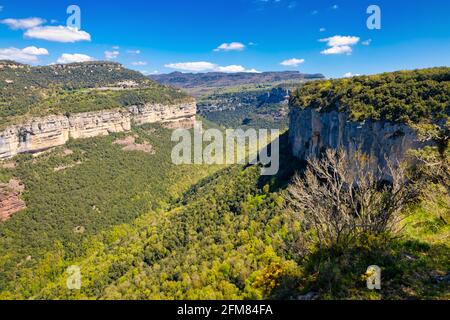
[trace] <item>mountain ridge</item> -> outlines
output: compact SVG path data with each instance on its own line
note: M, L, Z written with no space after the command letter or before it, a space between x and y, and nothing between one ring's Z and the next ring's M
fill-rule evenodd
M222 73L218 72L202 73L187 73L175 72L167 74L155 75L148 76L149 78L160 83L181 88L192 88L200 86L211 87L221 87L242 85L260 83L268 83L298 80L323 79L326 77L321 74L304 74L297 71L283 71L281 72L246 73Z

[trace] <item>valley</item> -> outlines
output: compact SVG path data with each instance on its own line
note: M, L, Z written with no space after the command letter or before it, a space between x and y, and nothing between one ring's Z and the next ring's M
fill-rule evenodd
M5 79L0 107L4 128L0 136L0 221L0 299L210 300L317 299L450 299L448 287L450 219L448 124L450 113L450 68L436 68L326 81L321 75L303 75L298 73L236 74L173 74L154 77L160 84L117 64L94 62L37 68L3 62L0 79ZM274 176L261 176L260 165L174 165L170 157L175 143L170 140L174 128L191 128L195 119L203 122L206 128L272 128L284 131L277 141L280 145L280 170ZM366 288L367 267L376 264L382 266L383 286L380 291L371 291ZM83 274L81 290L68 290L66 270L77 265ZM397 183L388 161L408 162L408 170L395 172L407 176L403 183ZM335 192L352 196L336 205L331 191L337 180L343 187ZM326 159L325 150L343 150L345 154L317 163L311 159ZM302 202L319 193L320 199L313 198L314 212ZM335 224L345 237L332 237ZM344 216L345 210L354 210L354 215ZM185 87L186 92L166 84ZM373 176L364 170L376 168ZM324 218L318 225L312 217Z
M325 78L320 74L304 74L297 72L269 72L257 74L241 73L233 74L213 73L199 74L179 73L175 72L171 74L150 76L153 80L185 90L196 98L198 113L210 120L224 127L231 128L255 128L278 129L286 130L288 126L288 102L291 91L306 82Z

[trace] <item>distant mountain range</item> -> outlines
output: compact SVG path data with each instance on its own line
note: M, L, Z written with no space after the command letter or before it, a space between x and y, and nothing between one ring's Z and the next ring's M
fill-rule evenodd
M186 89L192 88L205 87L209 88L218 87L238 86L243 85L249 85L273 83L291 81L296 81L318 79L325 79L324 75L320 74L303 74L297 71L285 71L283 72L246 73L220 73L216 72L208 73L188 73L174 72L169 74L151 75L150 79L154 80L160 83Z

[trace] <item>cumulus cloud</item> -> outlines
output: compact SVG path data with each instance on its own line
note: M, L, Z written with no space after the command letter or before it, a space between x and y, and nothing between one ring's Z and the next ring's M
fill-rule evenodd
M222 44L217 48L213 50L217 52L220 51L241 51L245 49L245 45L239 42L234 42L230 43L224 43Z
M326 55L340 55L345 54L350 55L352 52L352 48L349 46L336 46L322 51L321 54Z
M321 32L325 32L326 30L326 28L323 28L323 27L318 30Z
M72 43L80 41L91 41L91 37L89 33L79 30L75 28L63 26L45 26L41 27L37 27L27 30L24 34L26 38L38 39L56 42L67 43Z
M22 52L26 54L38 56L39 55L49 55L49 53L47 49L43 48L38 48L34 46L30 46L23 49Z
M3 24L7 25L10 29L15 30L23 29L25 30L37 27L47 22L43 19L35 17L31 18L19 19L15 19L11 18L0 20L0 23Z
M105 51L104 54L106 60L112 60L117 59L117 58L120 54L120 52L115 50L116 51Z
M260 73L255 69L247 69L240 65L230 65L228 66L223 66L225 67L218 66L216 71L226 73L242 73L240 72L249 73Z
M288 59L281 62L280 64L284 66L297 67L305 62L305 60L303 59L291 58L293 59Z
M350 36L340 36L339 35L319 40L321 42L326 42L330 48L322 51L321 54L328 55L334 55L345 54L350 55L352 52L352 46L356 45L360 41L360 37Z
M349 78L357 76L360 76L360 74L354 74L350 72L346 73L344 75L345 78Z
M368 46L372 43L372 39L369 39L362 42L362 44L366 46Z
M91 57L87 55L83 54L76 54L78 53L73 54L69 54L65 53L66 54L62 54L58 59L56 63L61 64L73 63L78 62L85 62L92 61L95 60Z
M35 63L39 61L39 56L45 55L49 55L48 49L42 48L38 48L33 46L31 47L27 47L23 49L20 49L12 47L8 48L3 48L5 49L0 48L0 60L11 60L23 63Z
M360 40L360 38L359 37L351 36L340 36L339 35L319 40L321 42L327 42L327 45L331 47L349 45L353 45L357 44Z
M255 73L259 72L255 69L246 69L245 67L238 65L220 66L216 64L208 62L201 61L199 62L189 62L166 64L165 67L177 70L185 71L190 72L218 72L231 73L240 72Z
M135 61L137 62L132 62L132 65L135 66L143 66L147 65L147 62L143 61Z

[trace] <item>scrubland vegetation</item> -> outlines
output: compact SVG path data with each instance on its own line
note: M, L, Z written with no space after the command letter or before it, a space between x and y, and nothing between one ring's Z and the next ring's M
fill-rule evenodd
M426 122L430 119L447 118L450 113L450 68L445 67L410 71L403 71L370 76L361 76L348 79L317 81L308 83L292 94L291 104L300 108L311 107L324 111L335 109L345 112L349 112L353 120L360 120L369 119L413 123Z

